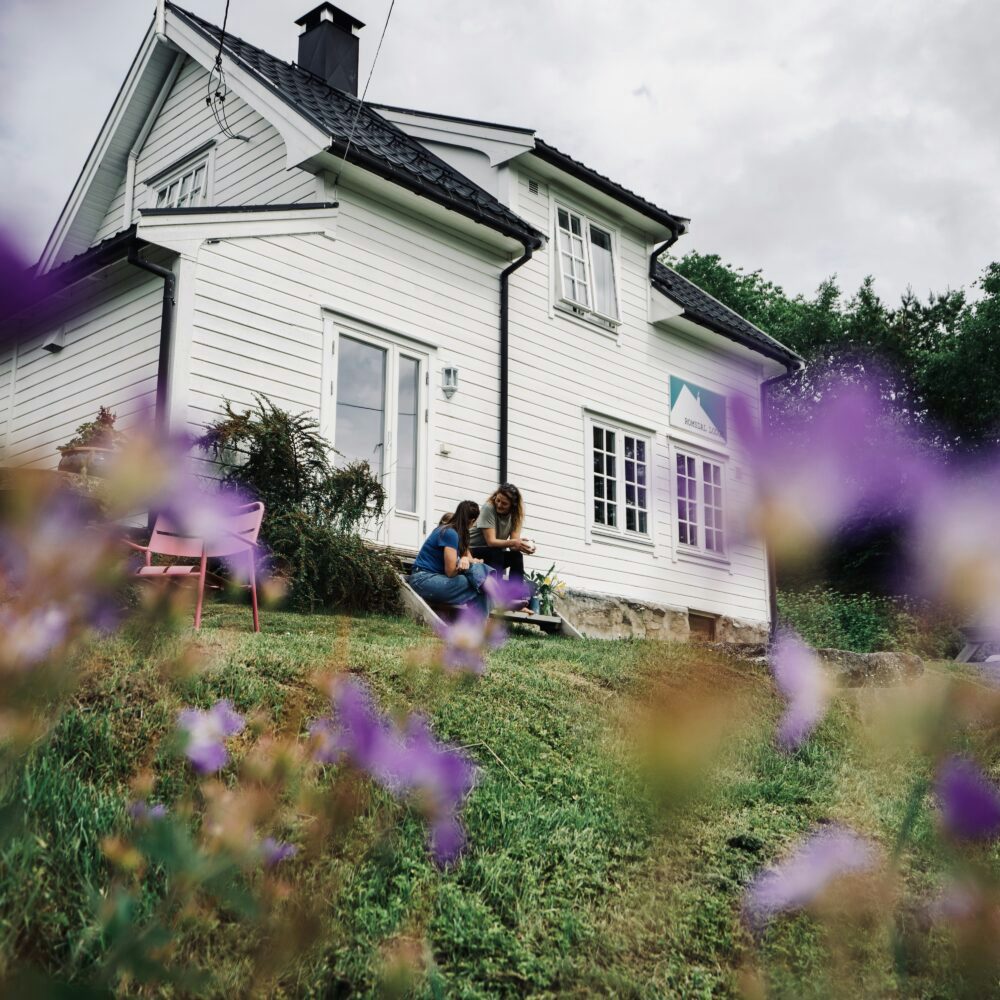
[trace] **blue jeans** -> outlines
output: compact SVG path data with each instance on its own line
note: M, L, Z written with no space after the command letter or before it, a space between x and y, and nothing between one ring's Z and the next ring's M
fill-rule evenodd
M469 604L481 612L484 617L489 613L489 605L487 596L481 589L488 574L488 568L483 564L472 564L468 570L453 577L416 568L410 576L410 584L416 593L430 603L443 604L453 606Z

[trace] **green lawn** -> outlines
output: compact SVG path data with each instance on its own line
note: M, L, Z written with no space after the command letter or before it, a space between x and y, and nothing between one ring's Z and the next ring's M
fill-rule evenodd
M810 916L783 918L756 944L739 924L739 900L750 876L820 821L843 820L890 848L914 781L926 766L918 752L875 745L861 737L860 720L886 695L843 695L806 748L791 758L776 753L770 740L780 707L763 668L726 663L707 666L690 647L642 642L570 641L520 635L491 656L490 671L482 680L440 686L419 653L437 642L415 624L395 619L266 614L262 635L248 633L245 608L212 607L198 643L208 667L189 676L161 671L162 647L144 637L106 639L87 654L82 685L47 745L35 753L14 795L25 804L29 826L0 855L0 955L8 969L13 957L71 976L84 975L103 949L94 933L94 893L106 890L111 876L101 850L101 839L124 828L129 777L146 766L157 772L156 798L170 804L196 783L167 740L178 708L230 697L239 710L294 729L327 709L311 680L317 672L340 665L367 677L384 708L428 709L438 736L468 747L484 770L464 813L471 848L456 869L440 874L426 858L422 825L405 807L374 791L361 818L324 857L290 862L326 904L318 943L270 992L282 996L379 995L383 954L409 942L422 951L427 972L417 989L426 996L730 996L763 981L776 997L828 996L830 959L837 961L844 995L940 997L962 993L945 942L906 952L895 969L887 929L876 921L842 947L831 943ZM667 733L721 691L727 695L726 750L683 803L637 768L629 748L649 717ZM243 996L258 942L243 924L204 911L184 920L173 958L212 970L211 995ZM908 891L901 912L916 914L941 877L931 815L924 809L902 863ZM244 733L232 746L237 759L252 739Z

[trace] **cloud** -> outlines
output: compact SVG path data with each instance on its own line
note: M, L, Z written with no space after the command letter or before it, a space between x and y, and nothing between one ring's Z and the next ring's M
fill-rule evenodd
M623 0L616 4L586 0L504 0L426 0L396 4L369 93L370 99L536 128L540 136L672 211L693 218L692 232L677 248L697 248L764 272L791 292L808 292L833 272L850 293L867 273L876 275L881 294L892 299L910 283L919 291L970 284L999 252L1000 194L993 187L1000 170L1000 131L995 127L1000 65L990 49L1000 27L1000 6L970 0L872 0L857 5L830 0L783 6L757 0ZM0 130L4 212L20 218L37 248L56 218L148 24L152 6L132 0L106 0L82 13L79 3L8 0L0 17L5 50L0 58L0 92L6 105ZM310 6L300 0L237 0L231 4L229 29L285 58L295 58L297 30L292 22ZM345 6L363 20L361 80L366 80L390 0L353 0ZM198 13L220 24L225 0L187 0Z

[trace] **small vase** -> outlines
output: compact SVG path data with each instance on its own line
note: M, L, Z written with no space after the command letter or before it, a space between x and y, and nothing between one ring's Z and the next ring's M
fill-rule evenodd
M543 597L540 603L540 614L548 616L552 616L554 610L552 597Z
M540 600L537 595L531 597L528 605L531 612L535 613L539 613L540 609Z

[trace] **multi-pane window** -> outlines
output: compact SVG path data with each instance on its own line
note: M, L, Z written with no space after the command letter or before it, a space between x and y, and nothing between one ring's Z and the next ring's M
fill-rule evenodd
M724 554L724 518L722 476L722 469L720 464L679 452L676 457L676 480L678 540L680 544L718 555Z
M191 167L183 173L157 187L156 208L179 208L200 206L204 200L207 175L207 162L202 162Z
M562 298L584 309L614 320L618 318L616 283L611 234L580 215L565 208L557 208L557 243L561 294Z
M649 535L649 444L646 438L615 428L611 428L594 423L592 432L593 525L629 534Z
M594 425L593 431L594 516L594 523L613 528L618 528L617 475L616 461L617 451L617 432Z

